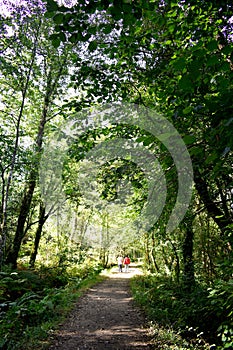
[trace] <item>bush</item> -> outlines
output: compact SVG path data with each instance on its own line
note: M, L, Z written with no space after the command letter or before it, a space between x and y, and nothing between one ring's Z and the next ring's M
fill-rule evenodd
M219 326L217 330L218 334L222 341L223 349L228 349L232 348L233 344L233 280L225 281L220 280L215 282L215 283L212 287L208 289L209 293L209 299L211 303L212 308L217 316L219 320Z
M80 289L87 280L91 280L94 276L98 275L102 268L97 265L90 265L88 266L81 266L75 267L69 271L59 268L43 268L39 271L35 272L31 271L18 271L1 273L0 286L4 289L1 296L0 311L1 320L0 323L0 349L9 350L16 349L30 349L34 347L36 342L37 346L40 339L46 338L53 324L61 321L62 315L66 314L80 293Z
M38 273L31 271L15 271L11 272L0 272L0 302L5 302L3 301L9 300L13 301L20 297L25 293L32 290L36 291L41 289L41 284L45 285L46 281L42 281Z
M225 332L222 341L226 341L224 346L230 342L230 338L224 339L224 337L230 337L230 328L219 328L223 325L230 327L230 320L227 320L227 314L232 316L232 297L230 297L230 286L224 288L229 292L228 298L224 293L224 298L225 302L219 300L221 293L217 293L215 289L208 290L201 285L197 285L191 292L187 293L182 287L182 285L175 282L168 278L163 278L152 275L147 276L137 276L131 281L134 298L145 310L149 318L155 323L170 330L172 329L179 333L182 338L187 340L196 346L202 344L200 348L204 349L204 344L216 344L222 346L218 335L221 330ZM229 312L226 312L227 307Z

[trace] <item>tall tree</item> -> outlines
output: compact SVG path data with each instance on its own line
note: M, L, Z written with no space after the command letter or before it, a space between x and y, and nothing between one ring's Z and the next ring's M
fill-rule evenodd
M30 88L35 60L36 58L36 52L38 45L38 39L40 27L40 23L37 22L36 26L32 27L32 35L30 44L23 33L23 25L19 22L19 35L14 34L16 40L12 46L12 37L7 32L5 37L2 41L4 53L2 57L2 77L3 77L1 89L3 90L5 85L7 90L3 92L2 103L4 107L3 112L4 115L10 115L10 118L13 122L16 129L11 131L14 132L14 145L12 149L12 153L8 162L4 167L9 169L5 179L3 175L2 196L1 234L3 238L3 243L6 240L7 218L9 194L19 151L19 145L22 128L22 121L25 111L27 102L27 98ZM23 49L27 48L27 56L20 55ZM15 104L15 101L16 96L18 100ZM9 95L12 96L9 100ZM9 133L9 127L7 127L8 131Z
M15 163L18 156L18 148L19 142L22 142L21 135L23 129L30 133L30 140L31 156L25 176L26 181L22 193L22 200L19 209L19 213L12 247L8 253L6 261L15 267L22 239L24 236L24 226L30 210L34 191L37 184L41 152L43 147L43 141L45 130L45 126L58 114L59 106L54 105L54 100L58 93L62 94L65 88L67 82L63 79L67 74L67 51L65 47L59 50L53 48L48 40L48 36L51 29L48 20L43 19L42 14L36 16L31 14L31 17L25 19L22 25L20 24L21 17L19 17L18 32L13 34L16 38L15 42L7 47L6 43L13 39L7 32L5 38L5 45L6 49L3 57L4 69L4 74L9 81L12 80L11 71L16 83L11 85L11 91L17 90L19 85L22 91L22 101L19 108L16 126L15 145L13 150L9 174L6 182L2 188L6 189L1 201L3 202L2 209L2 229L6 228L7 206L9 191L14 173ZM6 106L4 112L12 113L11 111L13 107L6 99L4 102ZM16 105L14 113L18 113ZM63 85L63 89L59 88ZM37 126L37 132L35 126Z
M54 1L48 1L48 11L57 24L56 31L51 38L55 45L66 39L74 42L81 40L88 43L85 66L76 60L77 71L73 77L74 87L81 83L87 93L82 100L71 104L78 109L95 97L99 101L109 101L120 98L158 109L173 123L186 143L193 161L196 193L201 198L206 210L218 227L224 240L232 247L232 236L229 231L233 221L231 205L232 199L232 137L230 129L232 105L231 101L233 72L232 67L232 5L230 1L215 1L205 2L201 1L177 1L151 2L147 1L129 2L122 1L108 3L101 1L84 5L81 11L78 6L68 10L63 7L58 7ZM190 230L189 238L184 247L187 253L192 244L193 235ZM152 148L155 140L147 138L147 145ZM100 60L100 52L104 58ZM69 16L64 15L69 11Z

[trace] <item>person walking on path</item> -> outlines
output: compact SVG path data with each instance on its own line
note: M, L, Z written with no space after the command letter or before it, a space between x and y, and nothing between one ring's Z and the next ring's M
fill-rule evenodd
M124 260L122 256L118 256L118 260L117 258L118 264L118 270L119 272L123 272L122 268L123 270L123 260Z
M129 271L130 259L128 256L125 256L124 260L123 264L124 263L125 268L125 272L128 272Z

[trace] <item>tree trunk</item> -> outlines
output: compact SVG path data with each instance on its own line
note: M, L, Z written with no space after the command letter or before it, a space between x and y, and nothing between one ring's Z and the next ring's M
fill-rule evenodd
M2 187L1 192L1 200L0 219L0 259L0 271L2 268L5 252L6 236L6 232L4 232L4 211L5 193L5 181L4 177L5 171L0 164L1 170Z
M179 255L178 255L176 247L174 243L169 239L169 243L170 242L173 249L173 250L175 257L176 264L175 267L175 272L176 280L179 284L180 276L180 262Z
M33 250L30 257L29 266L32 268L34 268L37 254L42 233L43 226L46 221L48 217L48 215L45 215L45 207L43 203L41 201L40 205L39 216L39 220L38 225L35 236L34 245Z
M151 238L152 236L152 248L151 253L152 259L154 266L158 273L160 272L159 266L158 265L156 261L155 250L156 245L155 244L155 236L153 231Z
M232 224L233 222L231 218L226 218L223 211L217 206L211 198L209 194L208 187L205 181L201 175L199 171L200 170L195 169L194 174L194 178L195 184L197 191L207 210L209 214L213 219L220 229L223 236L226 237L226 232L228 232L228 226ZM233 242L231 237L231 242L229 238L228 241L230 245L232 249L233 246Z
M63 67L60 68L59 72L53 82L52 70L51 66L48 74L47 79L46 93L44 99L43 109L39 125L36 141L36 152L34 157L34 161L32 165L32 169L29 175L29 180L24 192L23 200L22 201L17 226L12 249L7 256L6 263L12 265L14 269L17 267L17 263L18 255L21 245L22 240L24 236L24 227L31 205L32 199L38 176L40 160L42 148L44 131L47 120L49 108L50 101L52 95L56 89L58 80L61 74Z
M194 269L193 252L193 244L194 234L192 226L193 217L191 215L187 214L186 215L184 226L185 230L185 236L182 249L183 255L183 278L185 289L188 291L190 291L195 283Z
M18 255L21 245L22 240L24 236L24 226L30 209L33 196L34 190L36 186L38 175L39 170L40 156L42 148L42 141L44 132L44 128L46 123L47 112L49 100L46 97L43 111L38 131L37 138L36 147L37 145L37 151L35 155L34 161L32 165L32 169L29 175L29 179L27 184L26 184L24 193L20 209L17 226L12 249L9 253L6 260L6 264L11 264L13 268L17 268L17 261Z
M2 215L0 229L0 236L2 236L1 242L2 244L1 249L2 253L6 247L4 245L6 241L7 229L7 221L8 199L11 185L14 172L16 159L18 151L19 140L20 134L20 127L21 121L23 114L26 98L27 96L29 83L30 81L36 54L41 23L39 23L36 33L32 51L31 59L30 63L26 77L25 83L22 92L22 100L16 125L16 129L15 142L10 165L10 169L8 177L6 183L6 188L5 193L3 197L2 208ZM21 242L17 239L15 243L17 245Z
M152 265L150 257L149 242L149 235L150 234L146 233L144 235L144 249L145 259L145 263L146 265L148 270L150 270Z
M11 251L9 253L7 257L6 262L7 264L11 264L13 268L17 268L17 261L18 255L21 245L22 240L24 236L24 226L30 209L32 198L36 184L36 173L34 169L30 174L29 179L28 186L25 190L22 201L19 215L17 225L17 227L13 243L13 247Z

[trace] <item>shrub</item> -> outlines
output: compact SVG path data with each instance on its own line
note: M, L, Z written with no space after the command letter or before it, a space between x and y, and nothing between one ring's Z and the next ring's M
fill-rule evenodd
M223 349L228 349L232 348L233 344L233 280L225 281L220 280L215 282L215 283L212 287L208 289L209 293L209 299L211 303L211 306L218 318L220 323L218 329L217 328L218 336L221 338Z
M175 282L168 278L163 278L152 275L146 276L137 276L132 281L132 289L135 300L144 308L149 318L155 323L165 328L175 330L181 336L196 346L202 342L201 348L204 349L203 344L210 343L218 343L220 346L220 342L217 336L217 330L221 323L222 317L216 312L218 308L214 308L209 297L209 291L200 285L197 285L191 292L187 293L182 287L182 285Z
M0 349L9 350L16 349L32 349L36 342L38 346L39 340L46 337L53 324L61 321L62 316L71 308L72 304L78 297L80 288L85 281L91 279L101 271L101 267L94 265L90 265L71 269L68 273L65 268L42 268L39 272L27 271L7 272L1 274L0 285L4 290L1 296L0 311L1 320L0 323Z

